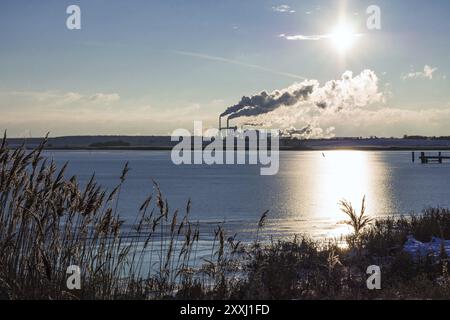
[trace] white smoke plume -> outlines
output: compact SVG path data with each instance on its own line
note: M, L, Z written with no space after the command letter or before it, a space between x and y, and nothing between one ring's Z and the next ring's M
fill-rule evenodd
M280 136L285 137L305 139L326 138L330 138L334 136L333 132L335 129L334 127L330 127L325 130L316 125L309 124L304 127L300 129L296 129L295 127L291 127L280 130Z
M307 100L309 95L313 92L315 87L317 86L317 82L305 81L299 84L295 84L286 89L278 90L271 93L264 91L259 94L250 97L244 96L239 102L239 103L228 108L221 116L227 116L231 119L247 116L246 117L256 116L273 111L282 106L291 106L297 104L298 102Z
M365 70L355 77L351 71L344 72L341 79L328 81L322 87L317 80L306 80L300 83L295 83L287 88L274 91L270 93L264 91L259 94L249 97L244 96L237 104L228 108L221 116L228 116L229 120L244 117L252 117L253 122L262 123L266 126L276 126L282 130L282 134L292 136L308 138L317 137L332 137L334 128L330 127L324 129L320 127L320 119L322 115L338 114L342 111L365 107L374 103L383 101L383 94L378 91L378 78L372 70Z

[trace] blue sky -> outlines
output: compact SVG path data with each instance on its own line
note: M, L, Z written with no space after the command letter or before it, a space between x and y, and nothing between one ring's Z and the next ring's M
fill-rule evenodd
M216 126L217 115L244 96L288 87L304 78L317 80L321 84L338 78L349 69L355 76L367 68L378 76L378 89L384 98L375 105L353 108L347 114L303 115L288 125L298 127L313 122L324 130L332 127L334 135L400 135L409 134L450 135L445 125L450 119L450 84L447 76L450 72L450 42L450 1L418 1L404 0L376 1L255 1L138 1L100 0L78 1L6 1L0 5L0 129L8 129L9 135L41 135L48 131L53 135L80 134L167 134L177 128L192 128L192 120L204 120L207 126ZM327 39L316 41L289 41L279 35L317 35L330 33L343 16L361 36L345 54L339 54ZM381 8L382 30L366 30L366 8L373 3ZM72 4L80 5L82 30L66 29L66 7ZM432 74L425 74L426 65Z

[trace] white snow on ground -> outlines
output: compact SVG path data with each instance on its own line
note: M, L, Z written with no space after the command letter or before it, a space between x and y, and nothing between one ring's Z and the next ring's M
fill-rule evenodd
M450 256L450 240L444 240L434 237L433 237L431 242L424 243L417 240L412 236L408 236L408 240L404 245L403 250L411 254L414 258L418 258L425 257L428 255L432 255L436 257L440 256L442 244L444 247L444 249L447 255Z

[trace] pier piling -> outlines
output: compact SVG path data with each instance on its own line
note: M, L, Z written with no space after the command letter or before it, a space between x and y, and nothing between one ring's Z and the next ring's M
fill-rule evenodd
M426 153L425 152L421 152L420 155L420 159L422 164L435 163L443 164L444 160L450 160L450 156L444 156L443 157L442 152L438 152L438 155L426 155ZM415 162L415 154L413 151L412 156L412 162Z

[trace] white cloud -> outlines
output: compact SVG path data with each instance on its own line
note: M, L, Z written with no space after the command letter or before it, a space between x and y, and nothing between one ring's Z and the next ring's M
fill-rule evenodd
M316 41L329 38L332 36L330 34L314 35L291 35L281 34L278 36L287 40L296 41L302 40L311 41Z
M403 75L402 78L403 80L414 79L422 78L432 80L433 78L433 74L439 69L428 65L425 65L422 71L415 72L414 70L408 73Z
M282 5L274 6L272 8L273 11L283 13L295 13L295 10L291 9L291 7L289 5L283 4Z
M328 33L329 34L304 35L300 34L296 35L292 35L280 34L279 37L287 40L294 41L317 41L325 39L330 39L334 38L332 33ZM355 33L351 35L351 36L355 38L360 37L364 34L359 33Z
M96 102L103 103L109 103L116 102L120 100L120 95L116 93L107 94L101 93L97 93L89 97L89 100Z

